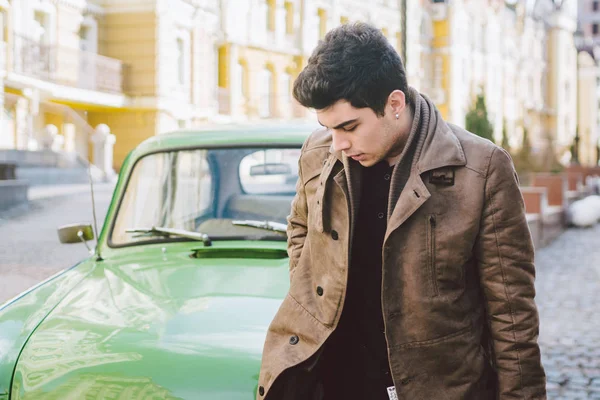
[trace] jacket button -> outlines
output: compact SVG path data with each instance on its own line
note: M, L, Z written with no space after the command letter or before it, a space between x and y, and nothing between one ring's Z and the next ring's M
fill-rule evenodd
M264 388L265 387L260 386L259 389L259 395L262 396L263 396L265 391Z
M295 336L291 336L289 342L292 345L296 345L299 341L299 340L298 336L294 335Z
M331 236L333 240L338 240L339 236L337 231L333 230L331 232Z
M320 296L322 296L324 291L323 292L323 288L319 286L317 288L317 294Z

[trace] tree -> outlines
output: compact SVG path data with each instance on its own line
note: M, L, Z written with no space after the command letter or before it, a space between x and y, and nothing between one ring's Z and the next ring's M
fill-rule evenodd
M503 123L502 136L501 147L510 152L510 146L507 131L507 127L506 120L504 120Z
M492 125L488 119L484 95L478 95L474 107L466 114L466 129L471 132L479 136L494 142L493 131L494 130Z

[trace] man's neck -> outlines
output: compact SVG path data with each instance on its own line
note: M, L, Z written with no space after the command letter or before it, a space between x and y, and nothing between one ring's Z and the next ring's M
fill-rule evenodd
M401 133L399 134L397 139L397 143L394 147L390 153L390 156L386 157L386 160L390 166L396 165L399 162L405 147L408 143L413 124L414 114L411 106L410 112L405 115L405 119L403 120L400 126Z

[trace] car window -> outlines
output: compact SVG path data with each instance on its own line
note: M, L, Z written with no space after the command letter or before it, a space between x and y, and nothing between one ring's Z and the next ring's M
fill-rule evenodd
M159 153L144 157L136 165L130 178L127 189L119 210L112 239L116 243L122 243L131 240L131 234L125 233L127 229L133 228L158 226L172 228L191 230L195 229L195 217L209 211L211 207L211 202L213 181L211 177L206 150L194 150Z
M147 155L136 162L130 175L109 236L109 246L119 246L151 241L172 240L167 236L127 231L133 229L147 229L158 227L205 233L210 236L255 239L265 235L265 231L255 228L235 226L233 220L254 220L287 223L296 184L298 159L300 154L300 148L223 148L168 151Z
M298 161L300 154L300 149L263 149L252 153L243 158L240 164L239 176L241 185L244 192L253 194L284 193L294 193L298 174Z

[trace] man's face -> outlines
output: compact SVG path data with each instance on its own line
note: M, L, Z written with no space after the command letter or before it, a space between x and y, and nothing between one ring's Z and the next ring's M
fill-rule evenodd
M333 150L342 151L349 157L366 167L372 166L385 159L389 158L398 146L399 134L395 116L389 111L381 118L370 108L355 108L348 101L340 100L327 109L317 110L319 123L331 130L333 141Z

